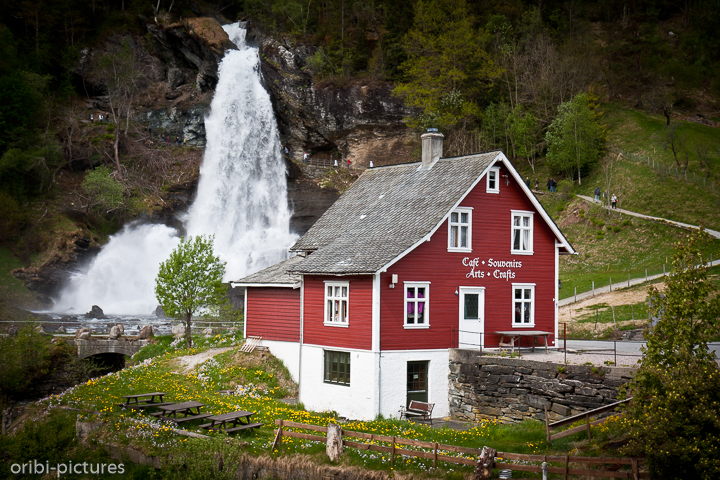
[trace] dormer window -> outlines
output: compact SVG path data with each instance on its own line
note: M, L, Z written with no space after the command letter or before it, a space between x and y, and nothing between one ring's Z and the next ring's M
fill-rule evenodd
M451 212L448 222L448 251L463 252L472 252L472 208L460 207Z
M487 180L486 193L499 193L499 184L500 168L491 168L487 174Z

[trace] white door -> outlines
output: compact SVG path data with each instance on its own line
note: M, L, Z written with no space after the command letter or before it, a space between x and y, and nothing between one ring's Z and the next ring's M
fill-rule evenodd
M484 287L459 287L459 341L458 348L473 349L482 349L484 345Z

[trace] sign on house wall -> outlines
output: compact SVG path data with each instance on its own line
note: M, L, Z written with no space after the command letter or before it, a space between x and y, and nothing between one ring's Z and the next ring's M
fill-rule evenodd
M473 258L467 257L462 258L462 265L471 269L466 275L466 278L490 278L503 279L507 281L516 278L516 270L522 268L522 261L512 260L497 260L490 258L486 260L482 260L478 257Z

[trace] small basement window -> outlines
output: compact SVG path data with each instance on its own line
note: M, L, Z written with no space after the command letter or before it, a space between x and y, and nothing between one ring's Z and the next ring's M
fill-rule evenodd
M324 353L324 383L327 383L350 386L350 353L348 352L331 351L325 350Z

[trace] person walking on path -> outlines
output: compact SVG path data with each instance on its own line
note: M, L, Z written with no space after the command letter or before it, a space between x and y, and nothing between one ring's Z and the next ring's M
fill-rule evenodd
M600 196L601 192L599 188L600 187L596 187L595 192L594 190L595 198L595 202L598 203L600 202Z
M370 160L369 164L369 168L373 168L374 166L374 164L372 160Z
M306 163L307 163L308 154L307 152L303 152L303 162Z
M336 170L338 167L338 162L336 158L334 161L334 165L333 165Z
M347 161L347 165L349 171L351 164L351 160L349 159Z
M552 192L552 184L553 180L549 178L546 185L548 189L549 192Z
M529 176L526 176L525 182L528 188L530 188L530 183Z
M611 198L611 200L612 208L615 209L617 208L617 204L618 200L617 196L614 193Z
M92 114L91 113L90 118L91 122L94 122L94 115Z
M539 183L537 177L535 180L535 190L539 190Z

